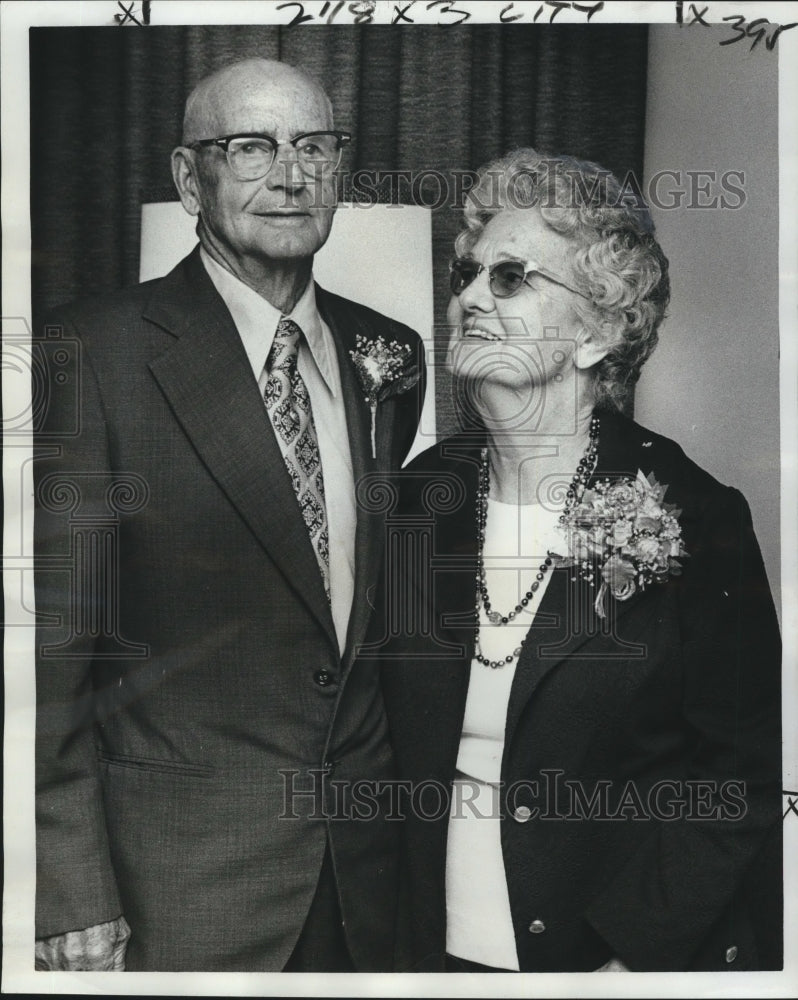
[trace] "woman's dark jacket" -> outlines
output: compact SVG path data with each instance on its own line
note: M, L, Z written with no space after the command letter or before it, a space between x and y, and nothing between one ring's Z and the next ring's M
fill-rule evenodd
M614 953L632 970L744 969L781 967L781 844L780 638L776 616L747 503L737 490L723 486L687 458L679 446L619 415L602 414L596 478L651 474L667 488L665 503L677 504L687 555L682 575L649 587L623 602L609 598L603 622L593 608L594 591L567 568L555 568L518 662L510 696L503 761L501 839L521 971L592 970ZM430 448L400 474L400 503L389 513L386 579L367 656L379 658L397 764L405 834L404 898L399 916L397 970L442 971L445 949L445 860L449 795L457 757L474 643L476 552L475 499L481 442L462 434Z

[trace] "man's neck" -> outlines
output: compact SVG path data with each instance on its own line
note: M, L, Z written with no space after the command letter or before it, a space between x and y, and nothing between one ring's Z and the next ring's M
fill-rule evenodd
M282 313L287 315L292 311L306 289L312 270L312 257L298 260L261 262L233 255L208 238L205 233L200 233L200 241L205 253L218 264L252 289Z

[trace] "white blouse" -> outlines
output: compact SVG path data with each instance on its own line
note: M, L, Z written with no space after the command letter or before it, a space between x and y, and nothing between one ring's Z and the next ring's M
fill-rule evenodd
M447 950L450 954L489 966L513 970L519 967L501 846L499 813L501 768L508 705L517 659L494 670L476 660L472 662L450 814L446 868ZM483 556L491 608L507 616L530 588L549 549L556 550L561 539L556 529L560 511L547 509L538 504L523 505L507 504L489 499ZM548 571L528 606L506 625L492 625L480 607L480 645L483 656L495 661L513 653L529 630L552 574Z

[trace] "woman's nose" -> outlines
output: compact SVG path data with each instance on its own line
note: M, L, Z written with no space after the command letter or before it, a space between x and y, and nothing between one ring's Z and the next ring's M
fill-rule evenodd
M462 310L469 312L489 313L495 309L495 300L490 288L489 272L486 267L476 277L459 295L459 300Z

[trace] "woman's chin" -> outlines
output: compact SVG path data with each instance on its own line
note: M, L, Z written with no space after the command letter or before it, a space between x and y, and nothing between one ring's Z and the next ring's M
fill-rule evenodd
M472 339L461 339L450 345L447 357L447 368L455 377L475 382L510 386L515 392L526 386L532 387L545 381L545 368L539 347L536 343L526 344L521 348L518 344L509 345L505 343Z

